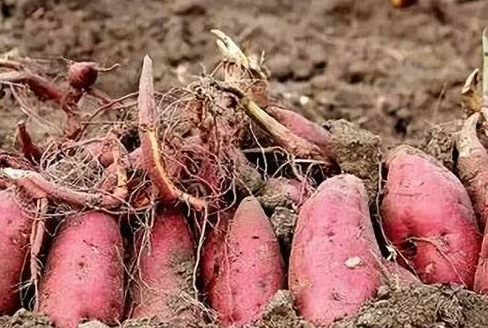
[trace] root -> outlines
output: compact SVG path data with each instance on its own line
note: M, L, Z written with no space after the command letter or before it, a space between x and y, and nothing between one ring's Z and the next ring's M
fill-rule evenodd
M59 200L77 206L86 206L92 208L113 208L121 205L126 196L126 190L123 188L117 188L111 196L104 193L91 193L76 191L64 186L60 186L47 180L39 173L33 171L9 168L0 169L0 174L4 176L15 184L24 189L34 198L38 199L43 198L47 198Z
M200 264L202 255L204 242L205 240L207 224L208 224L208 216L207 209L205 209L203 213L203 225L202 225L200 234L197 247L196 254L195 264L193 269L192 272L192 286L194 291L195 299L198 303L198 300L199 290L197 286L197 282Z
M40 263L38 259L42 246L44 238L45 228L45 219L47 211L48 204L47 199L43 198L38 201L37 210L37 214L33 225L30 237L30 274L31 272L30 283L33 283L35 293L34 298L35 298L34 311L37 311L39 306L38 302L39 298L38 285L38 278L41 273Z
M203 210L207 205L205 201L194 197L178 189L172 182L168 174L160 152L160 144L158 138L156 121L157 122L154 98L153 80L152 71L152 61L147 55L144 60L139 87L138 105L139 115L139 134L141 142L141 146L144 156L144 162L148 175L159 190L161 199L165 202L173 203L179 200L188 204L198 211Z
M251 119L258 123L264 130L270 134L283 149L297 157L311 158L321 162L328 167L332 167L333 164L328 157L323 154L318 146L309 142L302 137L298 136L260 108L253 100L248 97L241 91L236 88L221 84L220 86L223 90L231 93L237 98L239 103Z
M52 83L40 76L35 74L21 71L12 71L0 73L0 82L3 83L7 82L10 83L18 83L27 85L32 92L42 101L48 100L52 100L56 102L61 105L65 105L66 95L64 91Z
M48 80L36 74L25 71L10 71L6 72L0 73L0 83L9 84L13 86L15 84L22 84L27 85L37 98L42 101L51 100L59 104L67 116L67 121L64 133L67 138L73 139L77 137L81 130L80 115L79 117L77 102L81 96L81 93L70 93L60 88Z
M25 158L32 162L38 163L42 155L42 151L33 143L31 137L26 128L25 122L20 122L17 126L16 133L17 141L20 146Z
M407 239L407 241L409 240L415 242L422 242L427 243L432 245L435 249L449 264L452 268L457 277L463 286L465 287L467 286L458 270L457 270L456 266L449 257L441 248L435 241L429 238L413 237L411 237Z

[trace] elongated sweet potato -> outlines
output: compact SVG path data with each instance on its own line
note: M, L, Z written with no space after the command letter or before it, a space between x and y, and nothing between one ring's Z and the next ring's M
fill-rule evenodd
M305 202L300 210L292 246L289 267L289 287L294 296L299 314L316 325L328 325L336 319L356 312L367 299L373 296L380 285L380 273L377 266L381 258L369 214L367 193L361 180L351 175L344 174L329 179L323 182L312 196Z
M67 218L63 226L57 235L48 256L45 273L40 282L39 297L39 311L47 315L59 328L74 328L83 320L96 319L108 324L115 324L122 319L124 300L124 272L122 260L124 255L123 243L116 220L112 217L101 212L87 212L74 217Z
M474 209L478 219L480 231L483 231L488 217L488 154L486 150L480 142L477 135L476 126L480 113L475 113L467 119L462 129L456 139L456 147L458 151L457 167L459 176L467 191L472 201Z
M484 234L473 286L474 291L485 294L488 294L488 238L486 224L488 217L488 153L478 138L476 127L480 114L475 112L466 121L456 140L456 146L459 154L457 162L457 167L459 174L461 180L465 186L472 201L478 220L480 231L484 231Z
M192 306L191 301L194 297L192 287L192 275L195 264L195 256L193 240L183 214L177 210L173 212L165 212L156 217L147 243L141 245L141 240L137 241L140 245L135 255L140 257L137 262L137 268L134 276L135 280L131 288L132 298L132 305L130 309L129 317L134 318L155 317L159 320L171 323L179 322L188 324L195 323L198 318L198 314ZM142 231L139 236L139 239L143 237Z
M266 111L278 121L297 135L314 144L320 147L323 153L331 158L335 158L332 150L333 136L330 132L318 124L309 120L300 114L296 112L276 106L272 105L266 108Z
M264 308L275 293L284 286L284 277L283 260L281 256L278 242L269 221L256 198L248 197L242 200L231 220L224 222L219 227L221 232L216 234L208 240L205 247L202 268L203 278L208 299L212 307L218 314L221 323L226 326L241 326L257 320L262 316Z
M0 314L11 314L17 310L19 306L19 301L18 290L20 287L22 272L27 259L29 247L29 238L32 222L22 208L21 204L15 199L14 192L10 190L2 190L0 193Z
M383 220L383 227L386 235L401 253L401 259L405 259L412 268L417 272L420 279L426 283L457 283L472 287L480 245L480 237L477 230L475 217L468 194L458 179L449 171L441 165L433 158L412 147L400 146L391 153L387 161L388 171L385 194L381 208Z

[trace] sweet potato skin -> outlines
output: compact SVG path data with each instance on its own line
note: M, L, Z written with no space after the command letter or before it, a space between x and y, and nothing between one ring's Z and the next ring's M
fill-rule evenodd
M478 219L479 230L484 232L479 258L473 285L473 290L479 293L488 294L488 238L486 224L488 217L488 153L478 138L476 126L479 119L480 113L473 113L465 122L463 127L457 136L456 141L456 147L458 151L457 168L459 176L467 191L472 201L474 209Z
M0 287L0 315L5 314L11 314L19 308L18 288L20 287L22 271L27 259L29 247L29 238L32 221L22 209L21 205L16 199L13 191L9 190L2 190L0 193Z
M458 151L457 168L459 175L461 181L465 187L472 201L474 209L478 219L480 231L484 231L486 222L488 218L488 153L477 137L476 124L479 118L479 113L476 113L467 119L462 129L456 139L456 147Z
M475 217L469 197L459 180L449 171L429 156L411 147L405 146L400 146L391 153L387 161L388 171L385 194L381 208L384 230L387 237L400 252L403 258L407 260L424 283L453 283L464 284L469 288L473 287L473 282L480 244L480 237L477 230Z
M300 114L296 112L275 105L271 105L266 108L267 112L282 124L297 135L314 144L320 147L321 151L329 158L334 159L335 157L332 150L333 142L333 135L323 127L316 123L309 120Z
M192 283L192 274L195 264L194 242L188 226L182 213L176 210L171 212L164 212L156 217L149 236L149 243L143 244L138 240L139 245L136 255L141 254L137 263L138 269L134 275L136 281L131 285L132 302L130 318L149 318L154 317L161 321L174 323L178 321L188 324L197 322L198 314L182 296L193 296ZM143 238L143 232L139 232L138 238Z
M484 236L483 237L478 261L475 274L473 286L473 290L478 293L483 294L488 294L488 226L485 226Z
M375 237L369 214L367 193L361 180L352 175L344 174L328 179L322 183L314 194L305 202L300 210L292 246L289 267L289 287L294 296L299 314L316 325L328 325L336 319L355 313L367 299L373 296L380 285L380 275L377 265L381 256Z
M67 218L63 226L56 236L48 256L45 273L40 282L39 293L39 312L46 314L55 325L62 328L75 328L81 320L88 319L99 320L107 324L115 324L122 319L124 300L124 272L122 260L124 255L123 243L117 223L113 217L101 212L87 212L74 217Z
M241 326L259 319L262 315L264 308L275 293L284 286L285 281L284 266L277 239L266 216L257 200L252 197L247 197L241 201L232 219L219 225L219 232L210 237L205 246L202 267L202 274L207 295L211 306L218 313L220 321L224 326Z

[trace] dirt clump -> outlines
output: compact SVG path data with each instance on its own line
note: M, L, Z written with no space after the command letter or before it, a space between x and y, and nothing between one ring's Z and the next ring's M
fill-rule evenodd
M270 219L273 229L280 243L280 246L285 259L288 260L291 249L294 231L296 222L298 218L298 215L295 210L284 207L276 207Z
M476 294L458 287L416 284L418 285L401 286L391 289L382 289L377 298L363 306L359 314L336 323L331 327L336 328L386 328L409 327L437 328L444 327L456 328L467 327L488 327L488 297Z
M332 148L337 161L343 172L355 175L359 178L363 179L371 201L373 201L378 189L378 182L382 159L382 146L380 138L372 133L360 128L356 125L345 120L338 120L328 121L324 126L333 134L333 144Z

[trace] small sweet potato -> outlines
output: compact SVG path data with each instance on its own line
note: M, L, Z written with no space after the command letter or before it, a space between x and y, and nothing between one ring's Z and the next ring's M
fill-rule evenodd
M478 219L480 231L484 231L485 225L488 218L488 154L486 150L480 142L477 135L476 126L480 113L475 113L467 119L456 139L456 147L458 151L457 168L461 182L463 183L472 201L474 209Z
M328 179L321 184L317 190L301 207L292 246L289 267L289 287L294 296L299 314L316 325L328 325L338 318L355 313L367 299L373 297L380 284L380 272L377 265L381 257L369 215L368 198L365 188L361 180L352 175L344 174Z
M264 309L269 301L278 290L284 287L285 279L283 264L278 242L269 222L258 201L252 197L246 197L241 202L230 221L223 217L219 226L219 231L209 238L205 246L202 267L202 272L205 288L210 304L219 316L220 322L226 326L241 326L252 322L261 318Z
M115 324L122 319L124 300L124 272L122 260L124 256L123 242L117 222L113 217L101 212L87 212L76 216L67 218L62 228L57 234L49 252L44 275L41 279L39 289L39 312L46 314L55 325L62 328L75 328L82 320L99 320L107 324Z
M188 226L182 213L176 210L171 212L164 212L156 217L147 241L144 243L142 230L138 236L138 248L135 254L137 259L136 264L135 280L131 287L132 303L129 309L129 318L149 318L154 317L161 321L172 323L181 322L188 324L195 323L198 319L198 314L192 306L191 301L194 297L192 287L192 275L195 264L194 243Z
M333 135L323 127L316 123L309 120L300 114L291 110L290 110L274 105L266 107L266 111L278 121L297 135L314 144L320 147L321 151L330 158L335 158L332 148L333 142Z
M480 237L478 233L474 214L469 196L459 180L448 170L441 165L433 158L412 147L400 146L391 153L387 160L388 172L385 195L381 207L384 231L387 237L399 251L401 255L399 259L407 260L403 264L414 269L422 281L426 283L457 283L472 288L480 244Z
M485 294L488 294L488 232L486 224L488 217L488 153L478 138L476 127L480 114L475 112L466 121L456 139L456 147L458 151L457 167L461 181L463 182L473 203L474 209L477 216L480 229L484 234L473 286L474 291Z
M19 306L19 301L18 290L20 287L23 269L27 259L29 248L29 238L32 221L23 210L21 205L16 198L13 191L9 190L2 190L0 193L0 289L0 314L11 314L17 310Z

